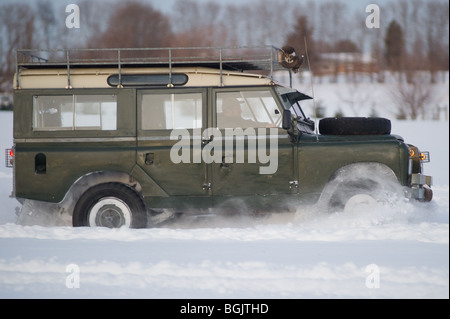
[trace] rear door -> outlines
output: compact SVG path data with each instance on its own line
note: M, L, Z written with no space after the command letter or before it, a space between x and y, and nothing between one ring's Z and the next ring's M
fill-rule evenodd
M179 197L186 197L182 202L189 203L190 198L209 197L209 189L205 186L207 182L207 167L201 159L202 142L201 133L207 122L206 95L206 89L176 88L178 89L168 89L138 90L137 97L137 129L137 164L145 173L151 187L143 191L145 196L152 196L164 194L168 200L174 202Z

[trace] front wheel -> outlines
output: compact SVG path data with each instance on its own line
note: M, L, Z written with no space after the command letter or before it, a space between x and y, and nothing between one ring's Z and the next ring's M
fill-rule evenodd
M107 183L94 186L86 191L80 198L75 206L73 216L73 226L105 227L112 228L126 227L133 228L143 228L147 226L147 217L146 208L140 196L131 188L122 184L114 183Z
M344 209L344 213L357 213L361 211L365 211L376 208L378 204L377 200L369 194L363 194L365 193L361 194L357 194L353 196L350 197L345 204Z

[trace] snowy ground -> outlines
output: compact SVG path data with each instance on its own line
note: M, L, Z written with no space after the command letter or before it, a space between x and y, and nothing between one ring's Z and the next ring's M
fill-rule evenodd
M161 228L134 230L126 229L92 229L64 227L19 226L15 224L14 208L19 204L9 197L12 185L11 169L0 167L0 298L275 298L449 298L449 121L409 122L392 121L393 133L401 135L408 141L431 153L431 163L425 165L425 172L434 176L434 198L431 204L413 204L399 200L388 205L352 214L313 213L308 207L299 207L297 213L278 215L268 219L250 219L243 217L237 220L218 217L210 220L194 220ZM12 142L12 113L0 112L0 140L2 149L10 147Z

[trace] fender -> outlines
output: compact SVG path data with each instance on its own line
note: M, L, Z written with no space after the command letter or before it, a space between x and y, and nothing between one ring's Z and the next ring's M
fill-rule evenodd
M61 208L61 213L67 212L71 216L73 213L73 209L76 203L81 196L86 190L95 185L104 183L113 182L121 183L128 186L133 187L140 196L142 192L142 188L140 184L137 180L127 173L123 172L113 171L95 171L82 176L75 181L69 189L63 199L59 204Z

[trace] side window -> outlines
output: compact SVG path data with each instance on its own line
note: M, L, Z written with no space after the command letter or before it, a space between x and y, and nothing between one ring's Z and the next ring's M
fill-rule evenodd
M94 95L75 95L75 127L79 129L115 130L117 129L117 107L116 96Z
M142 130L163 130L183 128L189 129L202 128L202 93L180 93L176 94L170 93L164 94L144 94L142 97L142 102L141 106L142 110Z
M33 96L33 131L40 131L78 130L117 130L117 99L115 95L69 95L41 96Z
M280 127L282 117L277 104L270 91L268 90L255 91L226 92L217 93L216 99L217 115L217 122L218 128L235 128L239 127L243 128L252 127Z

